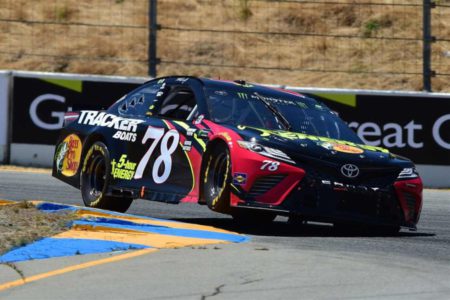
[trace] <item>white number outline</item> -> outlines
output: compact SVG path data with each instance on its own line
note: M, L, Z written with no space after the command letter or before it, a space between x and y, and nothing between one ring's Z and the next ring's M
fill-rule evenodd
M176 149L178 145L180 139L179 134L176 130L172 129L166 133L162 139L160 148L161 152L160 156L157 157L154 163L152 171L152 176L155 183L159 184L163 183L167 180L170 175L172 167L172 158L171 156ZM158 174L160 166L164 163L164 170L161 176ZM169 147L168 144L170 138L172 138L172 143Z
M273 172L273 171L277 171L280 164L280 162L268 160L264 160L262 165L260 169L262 170L266 170L266 169Z
M140 161L136 169L134 179L141 179L151 157L159 142L161 141L160 152L162 153L155 160L152 171L152 176L155 183L160 184L165 182L170 175L172 167L172 160L171 156L177 147L180 139L178 131L171 129L165 133L165 129L149 126L146 131L142 140L142 144L146 144L149 139L153 139L153 141L148 149ZM164 170L161 176L158 174L161 163L164 163ZM172 140L172 145L168 145L170 137Z

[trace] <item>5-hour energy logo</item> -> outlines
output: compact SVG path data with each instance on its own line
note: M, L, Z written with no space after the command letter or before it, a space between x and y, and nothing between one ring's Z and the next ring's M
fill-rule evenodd
M111 162L111 174L114 179L120 179L129 180L133 179L135 173L136 167L137 164L132 162L127 159L127 155L123 154L117 162L114 158Z

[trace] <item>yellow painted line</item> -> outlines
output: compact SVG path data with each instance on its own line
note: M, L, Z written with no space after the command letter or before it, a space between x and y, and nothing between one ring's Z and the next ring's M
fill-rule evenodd
M225 244L230 242L224 240L177 236L148 232L144 232L123 228L117 228L106 226L88 225L74 224L71 229L53 236L52 238L67 238L89 240L103 240L144 245L153 248L140 250L80 264L67 267L44 273L9 282L0 285L0 291L35 281L107 263L114 262L154 252L162 248L174 248L215 244ZM144 219L137 216L120 216L93 210L83 209L79 207L76 212L80 217L103 217L129 221L140 224L163 226L171 228L189 229L229 233L231 232L213 227L193 224L160 220ZM15 203L14 201L0 200L0 204L4 205ZM33 200L32 203L36 205L43 202L39 200Z
M87 210L80 208L76 213L81 216L86 217L104 217L122 220L143 224L152 225L163 226L172 228L183 229L192 229L199 230L216 232L225 233L235 233L226 230L220 229L214 227L203 225L192 224L179 222L174 222L159 220L154 220L131 216L119 216L106 213Z
M130 215L126 216L115 215L105 212L92 210L72 205L67 205L77 208L75 212L78 216L83 217L104 217L106 218L123 220L141 224L154 225L180 229L189 229L207 231L223 233L239 234L237 233L221 229L210 226L172 221L157 220L144 218L137 216ZM35 205L37 205L43 202L50 203L54 203L49 201L41 200L32 200L28 201ZM54 204L60 204L59 202Z
M26 277L23 279L13 281L2 284L0 284L0 291L14 287L20 286L28 283L40 280L59 275L70 272L100 265L108 263L115 262L127 259L144 255L153 252L157 251L157 249L143 249L136 251L118 255L111 257L106 258L88 262L51 271L28 277Z
M94 231L90 228L86 230L82 230L84 226L77 226L77 228L68 230L68 231L60 233L52 237L53 238L91 239L92 240L104 240L150 246L154 248L174 248L190 246L195 246L211 244L222 244L229 243L228 241L211 239L207 239L184 237L173 236L154 233L139 232L123 229L119 231L108 227L96 226Z

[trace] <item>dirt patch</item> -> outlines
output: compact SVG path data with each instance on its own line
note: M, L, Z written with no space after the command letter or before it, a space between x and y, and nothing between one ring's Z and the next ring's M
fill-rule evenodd
M20 172L39 173L51 174L51 169L47 168L42 168L26 167L10 165L0 165L0 171L7 171Z
M76 219L76 214L69 212L47 213L39 210L30 202L25 201L6 205L0 205L0 255L15 247L23 246L41 238L55 235L68 229L68 225L71 221Z
M158 23L163 27L158 32L157 55L162 61L158 66L158 76L184 74L227 79L244 79L254 82L303 86L369 89L422 90L422 9L418 0L294 1L266 1L232 0L219 1L207 0L167 0L158 2ZM148 22L148 0L60 0L2 0L0 4L0 65L2 69L135 76L147 76ZM432 45L432 65L438 74L450 74L450 66L448 54L450 47L450 10L446 6L450 0L439 0L432 16L432 31L438 41ZM449 76L438 75L432 79L434 91L450 92Z

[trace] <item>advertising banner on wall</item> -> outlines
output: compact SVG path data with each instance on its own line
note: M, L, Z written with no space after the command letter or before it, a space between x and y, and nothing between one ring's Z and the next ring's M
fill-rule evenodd
M424 170L424 181L430 186L449 186L449 182L441 175L448 173L450 166L450 95L444 94L414 93L403 92L315 89L288 87L288 89L312 96L336 111L356 132L362 141L370 145L385 147L393 153L410 158ZM24 75L20 72L12 72L12 96L7 96L12 100L11 155L11 163L50 166L56 140L63 122L64 112L85 109L97 110L108 107L121 97L145 81L145 78L109 78L105 76L93 76L58 74L44 75L28 72ZM0 138L5 139L8 130L0 127Z
M311 96L323 102L332 109L339 113L340 117L346 121L352 129L354 129L363 142L369 145L380 146L388 149L393 153L408 157L417 164L438 165L450 165L450 96L446 97L415 94L411 95L398 93L397 95L355 94L346 93L342 94L308 92Z
M53 79L45 77L41 78L35 77L36 78L14 76L13 81L13 102L12 143L55 145L60 130L62 126L64 113L68 111L74 111L84 109L106 109L123 95L135 88L139 84L133 83L115 82L111 82L77 79Z

